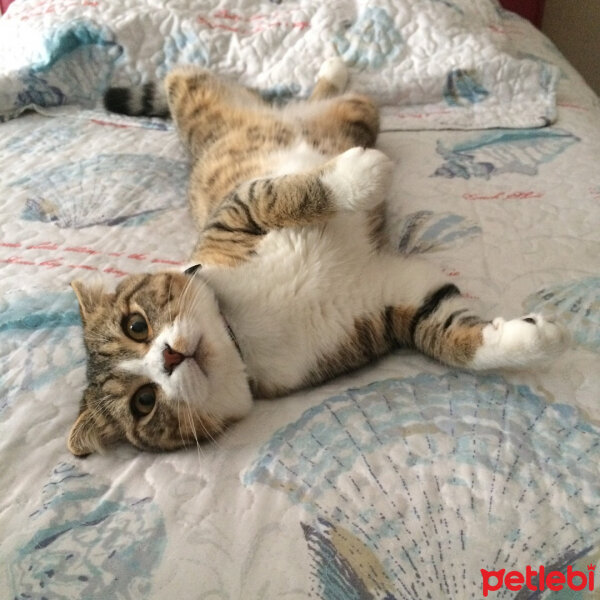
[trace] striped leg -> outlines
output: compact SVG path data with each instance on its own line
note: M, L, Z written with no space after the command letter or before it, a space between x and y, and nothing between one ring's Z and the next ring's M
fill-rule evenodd
M461 296L456 285L446 283L424 296L420 305L387 306L377 313L356 318L346 337L333 353L318 357L314 368L307 377L306 385L314 385L338 375L358 368L382 356L397 347L416 348L425 354L450 366L465 368L471 370L484 370L496 368L525 368L546 362L561 353L568 343L568 337L562 327L545 319L539 315L531 315L509 321L497 319L490 322L481 318L474 313L468 300Z
M219 77L207 70L188 66L174 69L166 78L164 84L170 112L183 142L195 157L200 156L203 150L228 131L243 126L247 114L257 107L266 105L255 91Z
M347 69L342 60L338 58L332 58L324 62L320 70L317 82L310 97L310 101L296 109L296 113L304 123L304 135L316 146L327 149L331 154L336 154L354 146L373 147L379 132L380 121L378 108L373 98L361 94L349 93L341 95L347 85L348 75ZM314 107L315 101L320 101L319 111L315 111Z
M454 284L446 284L427 296L411 318L408 330L404 327L402 332L417 349L446 364L476 370L484 370L496 368L524 368L546 362L561 353L569 343L568 335L562 326L536 314L506 321L499 317L490 322L482 319L473 312Z
M314 171L255 180L241 185L229 195L210 218L203 230L191 260L202 263L227 265L232 266L250 258L263 237L270 231L290 227L299 227L323 223L339 210L368 211L381 203L389 185L393 164L381 151L352 148Z

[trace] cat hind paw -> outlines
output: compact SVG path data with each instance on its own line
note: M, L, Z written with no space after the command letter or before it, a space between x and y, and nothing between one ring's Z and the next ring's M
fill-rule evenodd
M340 57L333 57L324 61L320 68L316 79L324 79L333 85L339 93L344 91L348 82L348 69Z
M560 323L544 317L540 314L530 314L517 319L507 320L497 318L483 328L483 345L477 350L474 360L474 368L499 368L508 367L525 368L547 363L558 356L568 348L572 341L569 331Z

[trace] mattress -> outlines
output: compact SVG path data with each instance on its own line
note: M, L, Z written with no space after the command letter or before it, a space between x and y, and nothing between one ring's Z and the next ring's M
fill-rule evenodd
M213 442L167 454L143 453L123 444L81 460L69 455L65 441L87 379L79 309L69 281L100 278L112 286L128 273L182 268L195 241L184 194L189 165L171 123L155 119L116 117L96 107L91 96L73 99L43 69L39 47L29 67L28 96L23 96L23 65L0 73L13 87L0 129L0 357L0 597L24 599L311 598L327 600L453 598L563 598L569 587L583 586L577 598L595 598L593 568L600 557L600 174L600 101L546 38L528 23L502 11L492 2L477 2L487 16L493 7L493 33L504 37L513 58L540 65L545 122L476 128L464 116L486 96L460 76L453 90L469 89L444 101L449 115L439 120L440 99L396 104L390 87L378 146L397 163L388 203L389 234L398 252L421 255L439 266L491 316L543 311L563 320L574 340L567 353L542 370L477 374L447 368L403 348L363 370L277 400L257 400L251 414ZM8 10L16 27L29 26L25 8L94 10L92 2L17 2ZM374 68L367 77L349 53L352 78L368 88L382 73ZM466 10L464 4L433 0L422 4L444 11ZM131 58L110 74L126 79ZM286 2L261 4L264 11L285 9ZM559 572L553 585L543 573ZM490 110L495 119L502 99Z

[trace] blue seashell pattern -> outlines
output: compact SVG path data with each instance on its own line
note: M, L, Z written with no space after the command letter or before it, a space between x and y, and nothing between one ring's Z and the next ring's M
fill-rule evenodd
M587 553L600 543L600 514L596 508L600 493L600 430L584 421L576 409L564 404L550 404L526 385L515 385L498 376L479 377L454 371L443 375L423 374L411 378L382 381L335 396L306 411L297 421L278 431L259 453L254 465L243 475L246 486L265 485L281 492L305 511L302 531L315 561L336 555L332 565L340 582L359 577L372 596L356 596L418 599L479 597L481 593L481 570L529 564L555 564ZM317 567L314 577L322 599L342 598L323 573ZM361 554L368 563L379 567L360 570ZM365 573L377 572L376 582Z
M210 53L208 48L198 35L198 32L186 30L183 23L182 27L172 31L165 41L163 47L163 55L157 59L159 63L157 66L157 78L162 79L175 65L182 64L193 65L199 67L209 66L210 62Z
M409 214L401 221L398 245L399 251L404 254L415 254L450 248L458 245L467 240L480 235L482 231L480 226L465 217L452 213L437 213L423 210Z
M25 190L27 194L26 205L21 216L25 219L54 223L61 228L80 228L96 225L137 225L166 210L186 206L186 189L189 167L186 162L150 154L100 154L92 157L41 170L11 182L11 186Z
M392 61L399 57L404 47L404 42L401 34L396 28L393 20L383 8L377 7L368 7L346 31L341 32L334 38L333 42L340 56L346 64L362 69L380 69L387 61Z
M525 310L529 312L547 312L558 315L569 328L578 344L595 352L600 352L600 277L588 277L579 280L547 286L528 297L524 302Z
M505 173L517 173L533 176L537 174L540 165L550 162L572 145L580 141L578 137L565 130L557 128L515 130L500 129L471 136L451 146L446 146L442 141L438 141L436 150L446 161L434 172L434 176L449 178L459 177L465 179L474 177L487 179Z
M51 33L45 41L46 53L42 60L20 74L21 89L16 99L14 108L25 107L33 104L42 107L56 106L68 103L75 103L85 106L93 106L108 86L114 69L115 62L123 52L122 47L115 42L113 33L107 28L99 26L91 22L75 21Z
M489 93L478 80L475 73L461 69L453 69L447 76L446 83L443 92L443 96L448 105L453 106L466 106L480 102L486 99Z
M2 351L6 356L3 369L0 375L0 387L3 391L0 401L0 416L23 392L32 392L63 378L73 371L85 366L86 357L80 330L81 324L78 306L74 295L71 291L59 292L46 292L34 294L21 293L8 295L3 299L0 312L0 343Z
M29 516L36 532L29 535L15 552L8 566L10 594L15 598L121 598L131 600L147 597L152 587L152 573L161 560L166 542L165 524L160 510L151 498L134 498L127 496L120 485L101 481L70 463L60 463L54 469L48 482L43 489L41 507Z

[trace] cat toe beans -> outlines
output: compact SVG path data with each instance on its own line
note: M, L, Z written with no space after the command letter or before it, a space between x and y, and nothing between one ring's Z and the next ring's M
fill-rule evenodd
M341 210L368 210L380 204L383 200L391 182L394 163L384 154L378 150L355 147L343 153L336 158L334 169L324 178L333 190Z

